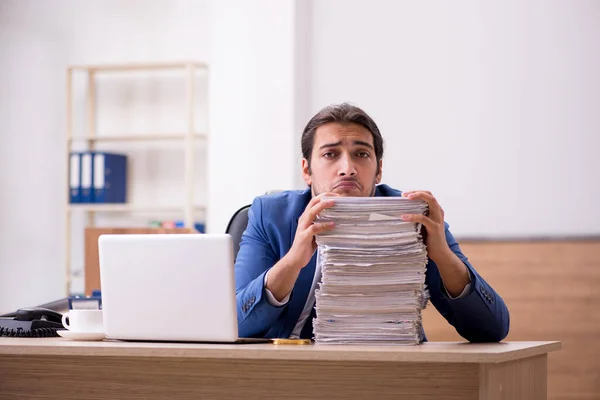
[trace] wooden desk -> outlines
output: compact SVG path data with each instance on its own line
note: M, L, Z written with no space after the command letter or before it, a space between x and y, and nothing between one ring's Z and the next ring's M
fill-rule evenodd
M92 342L75 342L60 338L38 339L0 338L0 398L55 399L184 399L198 398L221 399L319 399L546 399L547 375L547 353L560 349L560 342L515 342L494 344L428 343L418 346L337 346L250 344L222 345L166 343L130 343L114 341Z

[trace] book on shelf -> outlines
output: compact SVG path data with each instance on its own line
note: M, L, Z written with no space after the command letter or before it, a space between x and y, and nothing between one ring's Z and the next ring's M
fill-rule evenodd
M127 202L127 156L123 154L104 152L97 152L86 151L82 152L72 152L69 156L69 200L71 204L87 204L91 203L110 204L122 204Z
M81 153L75 152L71 152L69 156L69 203L74 204L81 203Z

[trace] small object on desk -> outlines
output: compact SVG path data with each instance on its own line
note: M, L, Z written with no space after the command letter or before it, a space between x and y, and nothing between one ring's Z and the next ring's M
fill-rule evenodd
M275 344L283 344L302 345L308 345L312 344L312 343L311 339L282 339L276 338L278 339L272 339L272 343Z

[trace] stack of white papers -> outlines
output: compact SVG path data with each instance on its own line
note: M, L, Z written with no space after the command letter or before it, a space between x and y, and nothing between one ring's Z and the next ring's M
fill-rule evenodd
M402 221L401 214L424 214L427 210L427 203L399 197L333 197L335 205L321 213L316 222L335 221L335 228L317 236L319 262L322 278L315 295L317 316L312 326L316 344L417 344L422 342L422 327L421 312L428 300L428 292L425 285L425 275L427 260L427 252L420 233L420 224Z

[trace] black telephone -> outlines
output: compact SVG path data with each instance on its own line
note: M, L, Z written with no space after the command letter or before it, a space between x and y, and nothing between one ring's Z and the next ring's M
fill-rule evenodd
M56 330L64 329L62 323L62 314L46 308L37 307L35 308L23 308L14 313L5 315L0 318L0 336L19 337L51 337L58 336Z

